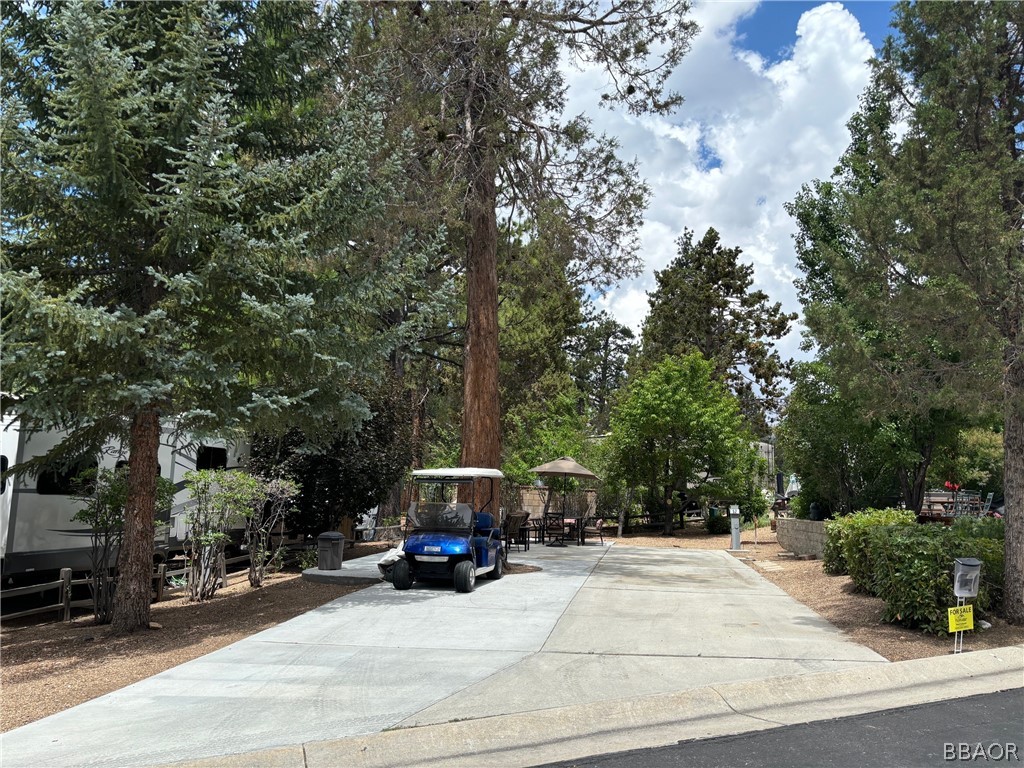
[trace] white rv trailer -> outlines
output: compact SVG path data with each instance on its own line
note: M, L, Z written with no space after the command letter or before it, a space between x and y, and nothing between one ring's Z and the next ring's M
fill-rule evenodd
M127 448L112 440L98 456L89 457L62 473L44 470L33 476L26 474L0 479L0 566L4 577L68 568L85 571L91 567L90 527L71 519L82 506L72 498L71 483L75 475L89 467L115 468L127 460ZM192 502L184 483L184 473L197 469L237 469L248 454L248 445L222 441L188 442L176 436L172 425L163 425L158 456L160 474L175 484L177 490L170 516L158 521L154 551L155 558L160 559L182 549L187 530L185 515ZM32 458L44 455L63 440L67 433L58 431L22 432L16 418L5 414L0 429L0 467L3 471Z

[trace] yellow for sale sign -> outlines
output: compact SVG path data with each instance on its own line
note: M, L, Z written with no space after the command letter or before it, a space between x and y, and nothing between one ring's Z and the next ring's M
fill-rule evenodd
M974 629L973 614L973 605L968 604L963 606L949 608L948 613L949 633L970 630Z

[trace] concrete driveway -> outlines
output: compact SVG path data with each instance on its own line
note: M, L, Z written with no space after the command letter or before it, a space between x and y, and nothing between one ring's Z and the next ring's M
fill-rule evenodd
M458 594L445 585L418 585L402 593L381 582L214 653L0 737L3 768L152 765L211 758L378 733L388 729L684 691L708 685L885 665L884 658L847 640L839 631L726 553L672 549L639 549L596 545L550 548L536 545L510 559L539 566L539 572L508 575L500 581L479 580L474 593ZM352 561L343 571L372 575L374 562Z

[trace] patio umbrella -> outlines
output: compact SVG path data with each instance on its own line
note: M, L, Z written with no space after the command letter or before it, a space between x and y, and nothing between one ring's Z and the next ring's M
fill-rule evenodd
M563 457L532 468L530 471L543 477L559 477L566 478L570 477L600 479L594 473L570 457ZM563 485L562 494L562 508L565 509L565 489ZM544 506L546 512L548 505Z
M554 460L528 470L542 476L580 477L598 479L596 475L588 469L584 467L570 457L563 457Z

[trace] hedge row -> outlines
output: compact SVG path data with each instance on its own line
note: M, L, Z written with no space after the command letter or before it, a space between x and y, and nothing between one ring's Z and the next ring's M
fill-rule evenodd
M826 541L823 553L823 567L826 573L834 575L850 574L858 588L869 592L869 574L865 574L864 554L866 549L866 535L873 528L886 525L913 525L916 519L912 511L898 509L867 510L828 521L825 523Z
M978 597L973 602L979 614L1000 611L1003 594L1003 521L998 519L963 520L948 528L940 525L919 525L907 520L907 513L901 510L871 510L866 513L855 514L827 524L826 561L830 573L848 573L858 588L883 599L886 605L882 620L920 628L926 632L945 633L947 626L947 608L956 604L952 577L955 558L972 557L982 560L982 578Z

